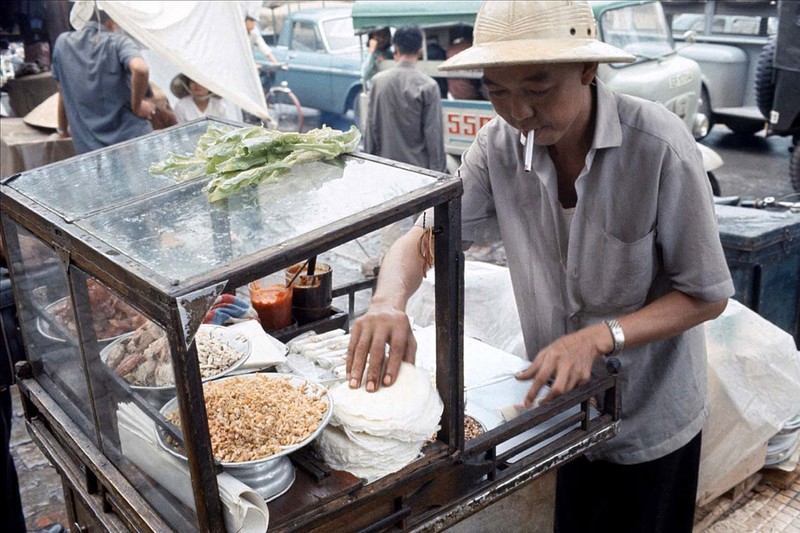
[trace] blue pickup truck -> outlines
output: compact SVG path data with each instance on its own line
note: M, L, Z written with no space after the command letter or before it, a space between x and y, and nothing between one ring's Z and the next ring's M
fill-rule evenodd
M276 72L276 82L286 81L303 106L334 114L343 115L353 109L362 90L361 77L362 45L360 39L354 32L350 8L314 8L290 12L285 18L275 46L272 51L278 61L288 64L288 70ZM256 52L256 61L261 64L268 63L267 59Z

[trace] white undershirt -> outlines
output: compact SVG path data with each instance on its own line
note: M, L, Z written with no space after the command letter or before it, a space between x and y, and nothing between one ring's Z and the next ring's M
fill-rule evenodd
M571 224L575 211L575 207L563 208L559 202L557 213L557 225L558 239L560 246L560 251L562 264L566 264L567 254Z

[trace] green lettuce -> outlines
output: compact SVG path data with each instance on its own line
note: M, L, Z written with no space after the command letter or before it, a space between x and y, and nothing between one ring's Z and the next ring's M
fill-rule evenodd
M291 171L294 165L319 160L328 160L345 153L351 153L357 148L361 135L354 125L346 133L326 126L303 133L286 133L255 126L236 128L226 125L210 124L206 132L200 138L193 154L170 154L166 160L152 164L148 170L155 175L164 175L180 180L194 179L206 175L211 179L204 188L211 201L217 201L233 194L244 187L277 181L279 177Z

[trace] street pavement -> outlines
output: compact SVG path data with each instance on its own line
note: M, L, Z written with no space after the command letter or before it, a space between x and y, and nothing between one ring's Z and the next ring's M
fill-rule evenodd
M59 523L67 528L67 519L60 477L30 437L26 429L18 387L14 386L11 388L12 398L12 427L10 443L11 451L17 471L20 485L20 492L27 529L31 530L43 527L53 523Z

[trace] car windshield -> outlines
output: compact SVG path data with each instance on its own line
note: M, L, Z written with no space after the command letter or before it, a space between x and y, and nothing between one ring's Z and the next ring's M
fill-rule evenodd
M660 3L646 3L648 4L632 5L606 11L600 16L600 28L603 41L607 43L618 47L636 56L638 62L661 57L674 51L671 35ZM623 66L627 64L616 64L613 66Z
M354 31L351 17L335 19L323 22L324 33L327 37L329 47L332 52L349 49L358 48L360 43L358 36L354 35Z

